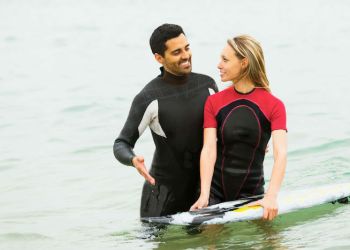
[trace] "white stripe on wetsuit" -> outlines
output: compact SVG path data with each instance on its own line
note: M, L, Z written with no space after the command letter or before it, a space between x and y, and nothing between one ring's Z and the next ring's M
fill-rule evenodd
M212 88L208 88L210 95L216 94L215 93L215 92Z
M142 119L138 127L139 137L143 133L145 129L146 129L148 125L152 131L158 135L166 138L166 136L159 122L158 115L158 100L155 100L150 103L146 109Z

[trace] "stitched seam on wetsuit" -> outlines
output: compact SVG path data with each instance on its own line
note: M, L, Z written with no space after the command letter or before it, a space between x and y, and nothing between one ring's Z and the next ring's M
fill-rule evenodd
M247 178L250 173L251 166L255 157L256 151L260 143L261 133L261 125L259 120L253 109L248 106L246 106L247 108L251 110L255 117L258 122L259 126L259 135L257 143L255 147L254 152L252 156L252 158L248 168L248 171L241 185L236 194L235 199L238 196L243 186L246 181ZM243 104L242 106L244 106Z
M239 105L230 111L225 118L225 119L223 122L221 129L221 136L223 148L222 156L221 173L221 180L223 188L223 192L225 197L225 200L227 200L227 195L225 185L224 183L223 170L225 158L224 155L225 151L225 147L223 134L223 130L224 128L228 118L232 112L238 108L242 107L246 107L251 110L255 117L258 122L259 126L259 135L257 144L255 147L252 159L248 168L248 172L245 177L241 185L236 194L236 198L238 195L250 172L250 168L252 164L253 160L255 156L256 150L260 142L261 132L261 125L259 120L253 109L248 106L244 105Z
M252 194L253 195L255 195L255 193L263 178L263 175L261 175L257 184Z
M251 102L257 106L261 112L270 123L271 123L270 119L268 117L262 109L260 105L253 101L249 99L245 98L238 98L233 101L228 103L226 103L220 106L221 107L217 109L215 115L214 114L215 118L221 110L225 107L237 101L238 101L242 100Z
M226 148L224 143L223 130L226 122L229 116L233 111L239 107L240 106L236 107L229 112L225 118L225 119L221 128L221 138L223 147L222 156L221 173L221 179L225 200L227 200L227 196L226 189L224 183L223 169L224 165L225 157L224 158L225 148Z
M262 114L260 107L257 106L253 103L248 100L244 99L240 99L242 100L232 102L225 106L220 110L215 118L217 122L218 128L222 126L223 121L228 113L234 108L238 106L243 105L251 107L255 112L258 116L264 131L271 131L271 125L270 120L269 122L263 113Z

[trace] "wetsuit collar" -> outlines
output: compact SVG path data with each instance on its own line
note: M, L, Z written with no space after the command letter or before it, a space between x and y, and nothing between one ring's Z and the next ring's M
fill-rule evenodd
M182 76L178 76L171 73L165 70L164 67L160 67L161 75L160 75L165 81L170 83L173 84L180 85L186 83L188 78L188 74Z
M234 91L238 94L242 95L246 95L250 94L255 91L256 88L255 87L251 90L249 92L245 93L239 91L233 86Z

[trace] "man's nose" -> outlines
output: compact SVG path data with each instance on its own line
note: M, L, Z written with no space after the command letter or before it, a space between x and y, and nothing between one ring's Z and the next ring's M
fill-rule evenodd
M184 51L182 54L181 59L189 59L190 55L190 52L188 51Z

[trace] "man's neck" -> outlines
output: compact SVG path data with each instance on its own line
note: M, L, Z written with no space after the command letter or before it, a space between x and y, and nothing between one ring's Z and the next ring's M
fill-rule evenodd
M181 75L183 76L175 75L167 71L167 70L162 67L160 69L162 73L161 74L162 78L166 81L173 84L179 85L183 84L187 82L188 76L190 74Z

